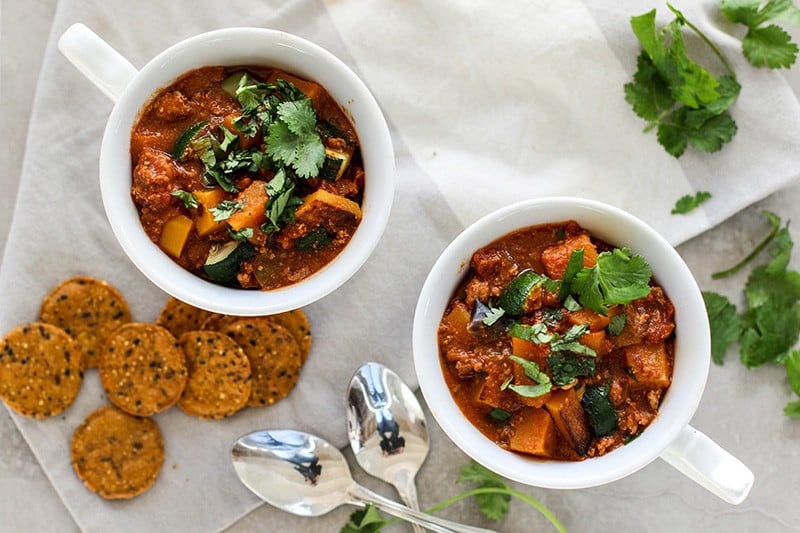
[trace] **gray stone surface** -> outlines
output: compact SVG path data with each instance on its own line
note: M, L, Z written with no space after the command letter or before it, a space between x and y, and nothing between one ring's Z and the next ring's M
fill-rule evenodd
M592 489L564 492L514 486L549 506L570 531L800 531L800 508L792 475L800 469L800 422L786 419L780 412L792 396L781 367L748 372L730 356L727 365L712 368L704 398L692 423L745 462L755 472L756 482L749 499L739 507L725 505L659 460L620 482ZM3 1L0 11L0 131L4 131L5 146L0 155L0 247L5 242L25 145L25 133L41 58L56 1L52 0ZM77 528L4 409L0 409L0 531L69 531ZM763 232L764 226L757 213L765 207L787 218L796 217L800 200L800 184L773 196L679 248L703 288L719 291L739 301L745 273L724 281L711 281L709 274L741 256ZM459 466L467 460L430 419L433 450L418 479L422 507L435 504L463 489L456 484ZM301 519L263 506L232 526L231 531L337 531L351 510L341 509L322 519ZM443 516L506 531L549 531L548 523L536 512L515 501L505 522L492 525L478 514L472 504L464 500L443 512ZM393 489L354 470L355 479L388 496L394 496ZM787 74L795 89L800 87L800 69ZM392 531L405 531L407 527L398 525ZM800 233L793 231L794 241L800 241ZM792 267L800 268L797 257Z

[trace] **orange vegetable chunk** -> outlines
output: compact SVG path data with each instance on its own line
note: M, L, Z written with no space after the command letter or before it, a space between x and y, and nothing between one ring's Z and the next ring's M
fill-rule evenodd
M554 421L546 410L538 408L524 408L513 416L512 424L516 429L508 444L511 450L547 458L555 457L556 441L556 431Z
M546 274L553 279L562 279L566 270L567 265L573 251L580 249L584 249L584 267L593 267L596 263L598 255L596 248L587 234L581 234L565 238L563 241L545 248L542 253L542 261Z
M602 330L610 323L610 316L604 316L587 308L581 308L580 310L568 313L567 318L571 324L576 325L585 324L589 326L590 331L594 332Z
M586 455L591 442L592 436L587 415L581 403L582 393L576 388L565 390L554 390L545 405L545 409L549 412L559 432L576 451L580 455Z
M225 228L225 221L214 221L213 215L210 210L218 205L224 199L224 191L218 188L195 191L192 193L199 205L195 221L195 225L198 236L203 237Z
M670 371L665 342L653 344L642 343L628 346L623 349L628 367L636 378L629 383L632 387L653 388L662 388L670 385Z
M266 182L255 180L244 190L240 192L237 197L236 201L243 205L242 209L233 213L227 221L228 224L233 230L238 231L244 228L251 228L255 229L261 226L267 219L265 212L265 208L269 197L266 191Z
M175 257L180 257L193 226L193 221L184 215L177 215L165 223L160 237L159 244L160 247Z

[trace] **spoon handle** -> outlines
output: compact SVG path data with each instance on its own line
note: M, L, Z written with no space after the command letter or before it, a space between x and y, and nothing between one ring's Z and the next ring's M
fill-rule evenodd
M417 511L388 499L357 484L353 484L348 492L351 499L349 503L362 507L366 504L370 503L386 513L412 523L417 524L437 533L497 533L491 530L460 524L434 516Z
M402 501L412 510L419 511L419 506L415 480L414 476L410 475L406 472L403 472L395 478L394 485ZM411 523L412 527L413 533L424 533L424 529L417 524Z

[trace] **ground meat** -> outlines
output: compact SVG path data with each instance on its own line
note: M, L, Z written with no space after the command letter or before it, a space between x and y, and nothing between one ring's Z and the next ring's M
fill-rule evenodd
M466 376L486 372L495 364L504 360L510 353L504 353L500 352L479 350L475 351L471 351L456 349L452 349L444 353L448 361L455 363L456 370L459 376Z
M135 202L140 208L153 211L163 209L178 202L177 198L171 196L174 189L172 181L176 174L177 170L171 157L166 153L149 148L145 148L133 172L132 196Z
M487 249L482 249L473 254L471 264L475 272L474 276L466 286L466 301L469 306L474 305L475 300L479 300L485 303L491 298L498 297L511 280L518 275L519 271L518 265L505 250Z
M648 296L634 301L626 306L626 327L629 326L634 336L648 343L657 343L666 339L670 336L674 328L674 308L672 304L666 297L660 287L653 287Z
M177 121L186 117L192 111L187 97L180 90L173 90L165 93L158 97L153 106L155 116L160 120L167 122Z

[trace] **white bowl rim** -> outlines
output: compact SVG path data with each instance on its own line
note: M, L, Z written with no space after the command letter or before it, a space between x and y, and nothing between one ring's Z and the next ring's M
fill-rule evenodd
M704 389L710 365L710 340L707 317L700 291L690 271L677 252L665 239L643 221L620 209L597 201L571 197L549 197L518 202L490 213L465 229L443 252L432 268L421 291L415 313L413 331L413 358L421 390L434 417L449 438L469 456L489 469L515 481L534 486L557 489L579 489L608 483L634 473L657 458L688 424L698 405ZM580 220L587 217L605 218L648 241L652 249L649 254L634 248L650 262L654 251L658 250L659 263L651 262L656 279L676 306L675 366L672 385L663 399L658 417L640 436L628 444L602 456L575 462L542 460L502 449L476 429L461 413L444 381L435 333L443 312L442 293L449 290L444 302L446 306L474 251L515 230L534 225L559 222L573 219L594 234L613 245L624 246L629 236L615 241ZM670 274L669 283L665 283L665 275Z
M138 73L120 96L110 115L103 138L100 157L100 184L105 210L114 234L130 259L149 280L172 296L206 310L241 316L271 314L298 308L311 303L334 291L352 277L367 260L377 245L387 224L393 200L395 184L393 147L385 119L375 99L361 79L343 62L325 49L301 37L277 30L245 27L235 27L216 30L196 35L172 45L150 60ZM359 135L366 174L362 221L352 239L337 257L322 269L296 284L270 291L248 290L224 287L202 279L179 266L145 235L130 196L130 131L140 111L158 89L168 86L180 75L194 68L220 64L241 65L250 63L283 68L302 77L314 77L309 72L332 78L321 84L331 93L347 93L346 98L334 97L350 116ZM218 61L204 59L203 53L234 57L254 56L256 46L264 61ZM187 64L189 68L175 69L175 64ZM303 61L304 67L286 65Z

